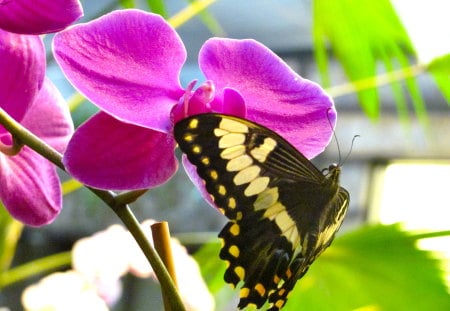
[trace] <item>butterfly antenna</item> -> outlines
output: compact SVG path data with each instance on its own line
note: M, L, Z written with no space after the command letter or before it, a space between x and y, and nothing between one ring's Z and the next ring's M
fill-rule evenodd
M332 109L333 108L328 108L327 111L327 118L331 129L333 134L333 137L336 143L338 152L338 166L341 166L341 152L339 142L337 138L336 133L330 118L330 112Z
M331 110L331 108L328 108L327 111L327 118L333 133L333 137L336 143L337 148L338 152L338 166L344 166L342 165L346 162L350 155L353 149L354 142L356 138L360 137L360 135L355 135L353 136L351 144L350 149L343 160L342 159L340 146L339 141L336 134L335 130L333 127L330 117L329 113Z
M351 144L350 149L344 159L341 165L343 165L347 160L352 152L355 140L355 139L360 137L360 135L354 135L352 139L352 140Z

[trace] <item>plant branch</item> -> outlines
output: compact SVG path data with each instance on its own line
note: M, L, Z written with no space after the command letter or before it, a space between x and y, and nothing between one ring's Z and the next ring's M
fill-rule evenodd
M25 128L19 123L11 117L0 107L0 123L6 129L13 135L14 139L19 139L21 143L28 146L35 151L50 161L63 170L65 169L62 163L62 157L60 153L44 142L31 132Z
M384 85L389 84L395 81L399 81L404 80L408 78L414 77L425 72L426 70L426 66L418 64L412 66L394 71L392 71L372 77L367 78L358 80L328 88L326 90L329 95L334 98L361 91L363 90L375 88Z

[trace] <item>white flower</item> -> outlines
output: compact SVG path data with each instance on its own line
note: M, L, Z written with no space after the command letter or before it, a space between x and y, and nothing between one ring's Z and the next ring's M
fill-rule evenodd
M79 273L75 271L62 272L54 273L44 278L37 283L26 288L22 294L22 303L26 311L76 311L80 310L89 311L105 311L109 310L105 302L97 294L96 287L86 279Z

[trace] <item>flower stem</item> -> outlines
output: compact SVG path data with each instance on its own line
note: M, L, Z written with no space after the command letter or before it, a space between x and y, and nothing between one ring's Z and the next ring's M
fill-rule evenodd
M132 212L127 205L122 205L114 208L114 210L118 216L124 223L148 259L161 285L164 301L168 302L170 310L177 311L184 311L185 308L178 293L174 282L170 276L169 273L161 259L146 237L139 223Z
M11 133L14 137L14 139L19 139L21 143L28 146L35 151L53 163L60 168L64 170L64 166L62 163L62 158L61 154L40 139L7 114L1 107L0 110L0 124Z
M105 191L87 187L110 207L111 207L116 214L121 220L133 236L149 261L161 285L163 291L171 298L170 302L172 310L183 311L185 310L180 297L171 278L158 254L147 239L134 215L127 204L123 204L123 197L120 202L116 199L117 195L111 191ZM62 155L35 135L25 128L11 117L0 107L0 124L22 143L28 146L39 154L53 163L60 168L65 171L65 168L62 162Z
M169 227L167 222L159 222L152 225L151 226L153 240L155 248L163 262L176 287L177 285L176 272L172 254L170 234ZM165 311L175 311L175 309L171 308L170 301L170 296L163 291L163 299L164 303Z

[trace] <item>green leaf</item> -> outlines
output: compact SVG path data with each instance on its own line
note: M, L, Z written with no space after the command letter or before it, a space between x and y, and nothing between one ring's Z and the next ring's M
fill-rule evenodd
M124 8L134 8L136 5L135 1L133 0L119 0L120 5Z
M225 36L225 32L221 25L218 22L214 16L206 9L203 10L197 13L199 17L202 22L214 36L223 37ZM189 0L189 3L192 4L196 2L196 0Z
M378 226L366 226L338 237L333 243L313 264L306 275L298 281L282 311L312 310L317 311L347 311L352 310L377 311L386 310L407 311L450 310L450 298L447 292L439 262L430 252L419 250L416 246L416 241L420 238L431 238L433 234L414 236L399 229L398 225ZM238 293L222 280L226 265L218 257L220 243L210 243L201 248L195 255L210 290L216 298L217 310L230 310L236 307ZM230 299L235 304L229 305Z
M442 93L446 100L450 106L450 54L445 55L435 59L427 66L427 69L435 81L438 87Z
M394 310L398 311L407 310L450 310L450 297L447 292L438 260L434 258L430 252L417 249L415 238L409 234L400 230L398 225L384 226L379 225L363 227L355 231L346 234L336 239L330 247L317 259L303 279L298 282L288 302L284 311L303 309L319 311L360 310Z
M350 81L358 81L368 79L377 75L377 65L381 60L389 71L410 66L407 61L409 55L415 55L415 51L407 34L389 0L372 1L368 0L343 0L339 1L317 0L313 2L313 37L315 49L315 55L324 86L329 87L328 63L326 50L329 45ZM368 117L372 119L378 119L380 112L380 106L377 89L357 89L361 107ZM398 85L394 85L393 89L396 102L400 115L405 116L405 103L404 96L399 93L400 89ZM417 86L409 82L408 89L413 95L416 111L422 112L421 99Z
M235 290L233 290L229 284L225 283L223 278L226 268L225 262L219 259L220 243L216 242L212 242L202 246L202 248L194 254L194 257L197 261L201 269L202 275L207 285L209 290L214 296L216 304L216 311L227 310L234 307L233 305L227 306L236 294Z
M427 67L428 70L433 73L445 74L449 76L450 76L450 53L434 59Z
M158 14L166 18L168 17L166 8L164 2L164 0L147 0L147 3L152 13Z
M19 222L12 218L0 201L0 274L8 269L11 263L14 256L17 244L21 234L23 228L23 224Z

